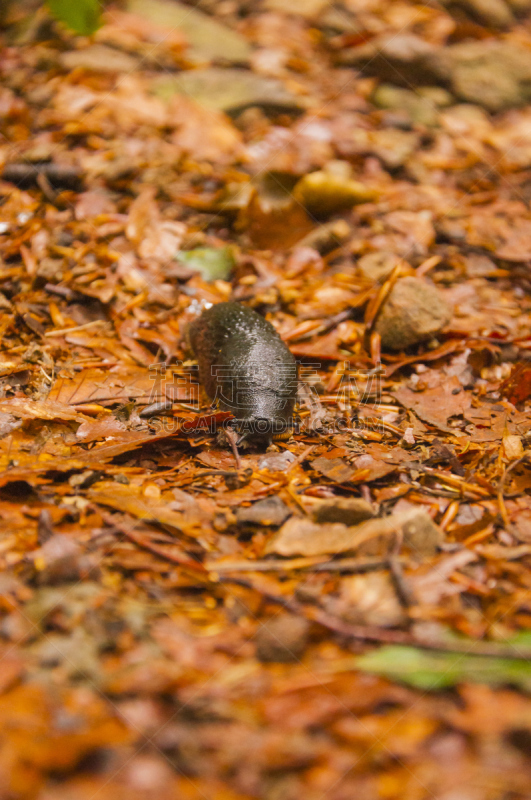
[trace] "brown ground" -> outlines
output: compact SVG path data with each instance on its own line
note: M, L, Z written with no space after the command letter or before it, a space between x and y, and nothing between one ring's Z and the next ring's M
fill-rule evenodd
M531 415L530 187L531 183L531 4L523 0L462 0L428 5L402 0L297 0L288 16L279 0L178 3L134 0L107 8L94 37L76 36L50 20L39 4L13 3L4 13L0 62L0 327L0 800L377 800L520 800L531 797L531 577L531 473L527 447ZM198 392L183 336L186 323L203 304L237 299L268 316L301 363L300 432L263 452L243 449L239 466L224 439L210 430L225 417ZM144 416L143 408L165 400L170 417Z

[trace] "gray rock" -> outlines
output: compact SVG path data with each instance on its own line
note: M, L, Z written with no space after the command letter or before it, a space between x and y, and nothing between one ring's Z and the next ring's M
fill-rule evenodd
M431 556L435 554L442 540L441 531L426 512L420 510L418 514L412 516L404 525L402 530L404 546L409 549L415 554L422 556Z
M414 277L404 277L397 281L381 310L376 321L375 329L381 336L383 349L400 350L433 337L450 321L452 314L451 310L435 288Z
M372 506L366 501L361 498L336 498L334 499L321 502L312 508L312 515L315 522L320 523L342 523L346 525L353 526L375 516Z
M438 51L435 47L416 35L409 33L377 36L371 42L344 50L340 55L338 59L340 63L354 66L362 70L367 74L377 76L392 83L408 86L419 83L424 73L424 64L427 57Z
M481 24L494 28L504 29L508 28L515 23L515 19L510 7L504 0L445 0L444 5L448 7L451 12L456 8L462 9L466 13L473 19Z
M245 38L208 15L189 5L174 1L162 0L128 0L126 7L128 11L143 17L161 26L182 31L190 45L192 50L192 54L202 59L224 60L230 63L246 63L251 55L252 50Z
M280 453L268 453L260 459L258 465L259 469L264 469L273 472L279 472L286 471L291 465L296 458L294 454L287 450Z
M435 74L443 82L448 85L454 94L465 101L479 105L492 112L497 112L507 109L524 105L531 101L531 51L515 43L504 41L478 41L462 43L443 48L428 56L424 62L424 67Z
M184 94L208 109L234 114L252 106L256 106L266 110L280 110L301 112L304 105L300 99L287 90L281 81L273 78L264 77L243 69L225 69L212 67L212 68L185 71L176 75L163 76L154 83L155 93L164 99L168 99L175 94Z
M431 126L438 125L438 109L451 104L453 98L447 91L439 87L420 87L415 91L387 84L381 84L375 91L372 98L374 104L381 108L404 111L413 123Z
M351 64L369 75L375 75L394 84L409 86L430 83L442 83L458 98L483 107L493 113L525 105L531 101L531 51L519 44L502 40L465 42L438 49L409 33L391 37L380 37L367 44L346 50L342 57L343 63Z
M292 514L287 505L277 496L271 496L255 503L249 507L239 507L236 514L238 524L250 524L266 526L279 526Z

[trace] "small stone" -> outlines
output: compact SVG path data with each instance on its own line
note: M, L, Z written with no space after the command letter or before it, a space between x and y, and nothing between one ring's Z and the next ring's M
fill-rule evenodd
M268 453L260 459L258 465L259 469L264 469L273 472L282 472L287 470L295 460L295 455L289 451L286 450L281 453Z
M226 61L233 64L247 63L253 49L242 35L219 22L214 18L187 4L169 0L127 0L126 10L162 27L166 27L171 31L176 29L182 32L190 45L193 56L200 60L209 59Z
M346 525L353 526L362 522L375 516L374 511L371 504L361 498L334 498L336 499L324 501L313 507L311 511L314 521L318 523L342 523Z
M443 4L448 6L450 11L457 7L462 10L479 23L492 28L504 29L508 28L515 23L513 13L504 0L447 0Z
M341 595L334 610L347 621L358 624L373 625L381 627L391 627L404 624L406 617L404 610L401 606L391 578L388 574L379 572L362 575L356 575L343 578L341 588Z
M361 257L357 264L357 268L366 279L376 283L387 279L393 270L401 260L396 254L388 251L381 251L373 253L369 253Z
M310 625L307 620L290 614L282 614L265 621L258 630L255 637L257 656L261 662L291 662L299 660L302 656L307 645Z
M302 112L304 105L302 99L290 92L280 80L256 74L250 71L242 69L214 68L190 70L174 75L164 76L153 83L156 94L166 101L176 94L186 95L207 109L221 111L235 115L248 108L257 107L267 111Z
M418 83L422 76L422 69L425 59L436 51L435 47L420 37L410 33L392 34L387 34L377 37L368 43L345 49L340 55L338 59L341 63L356 66L368 75L377 76L394 84L399 84L407 86Z
M277 496L273 496L257 502L248 507L239 507L236 514L236 519L238 524L248 524L279 527L291 514L291 512L287 505Z
M84 555L80 545L74 538L63 534L54 534L44 541L44 545L32 552L31 557L35 570L35 581L40 585L53 585L73 581L78 581L97 570L95 562L92 557Z
M381 108L385 109L405 111L413 123L431 126L437 125L439 108L450 105L453 99L449 92L439 87L420 87L415 91L387 84L381 84L375 91L372 97L374 104Z
M267 552L287 557L299 555L310 556L350 552L362 555L385 555L389 549L389 540L401 530L404 544L416 555L433 555L434 548L441 540L441 533L423 509L413 508L387 517L367 519L359 524L351 526L340 523L316 523L310 520L292 517L286 522L267 546Z
M416 90L416 92L421 98L429 100L431 103L440 108L451 106L455 101L451 93L439 86L419 86Z
M494 113L514 107L525 105L531 100L531 51L516 43L505 41L466 42L442 48L428 56L424 63L425 67L432 72L443 82L447 84L455 95L468 102L479 105Z
M361 129L353 133L354 142L362 143L365 138L367 151L375 154L384 164L387 168L394 170L404 165L411 155L417 151L419 144L419 138L416 132L401 130L397 128L389 127L369 132L368 136Z
M427 556L435 555L438 547L442 540L441 531L426 512L422 510L418 510L417 514L412 514L410 518L404 524L402 530L404 546L410 550L414 555Z
M407 276L398 280L384 304L376 320L375 331L380 334L383 349L400 350L434 337L450 321L452 314L451 309L434 288L414 277Z

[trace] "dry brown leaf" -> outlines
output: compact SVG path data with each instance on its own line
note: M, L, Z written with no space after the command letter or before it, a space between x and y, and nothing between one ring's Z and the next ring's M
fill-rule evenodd
M421 556L433 554L437 544L441 539L440 532L425 511L414 509L382 518L368 520L356 526L348 526L340 523L318 524L294 516L285 523L268 546L268 551L283 556L336 554L349 551L355 551L374 540L380 540L383 544L383 552L387 551L397 536L403 537L404 544L410 548L414 554Z

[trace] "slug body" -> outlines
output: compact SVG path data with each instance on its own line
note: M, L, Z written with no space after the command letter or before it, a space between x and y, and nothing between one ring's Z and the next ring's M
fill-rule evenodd
M198 363L200 380L210 398L235 417L235 426L242 437L256 443L289 438L293 429L293 412L297 391L297 365L294 358L272 325L256 312L238 303L226 302L213 305L189 325L189 341Z

